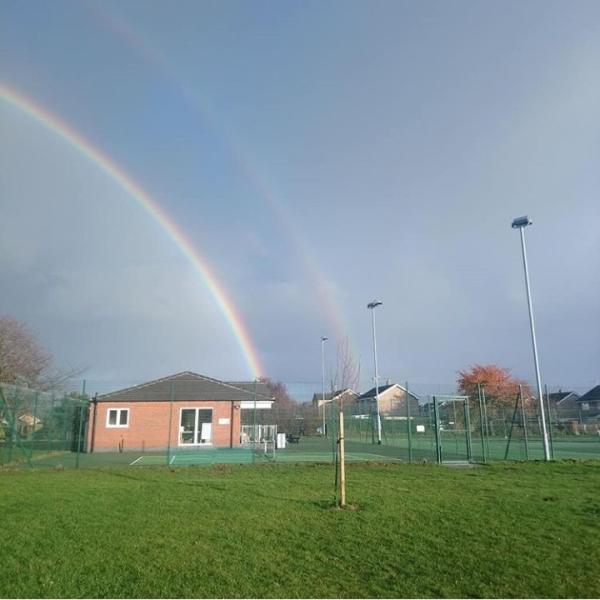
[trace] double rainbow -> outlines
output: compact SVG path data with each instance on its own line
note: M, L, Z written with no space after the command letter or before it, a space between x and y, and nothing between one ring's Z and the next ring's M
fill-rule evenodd
M264 373L257 351L250 336L248 329L242 320L233 302L204 258L192 244L180 228L161 207L158 202L113 160L58 117L34 102L4 82L0 82L0 99L19 110L59 136L91 161L126 192L159 224L166 234L177 246L193 268L200 276L219 308L234 336L252 375L257 377Z
M349 328L343 317L343 311L339 305L331 282L324 274L313 254L312 248L296 225L287 208L276 193L272 182L259 172L240 140L212 107L212 103L205 94L199 95L177 74L176 70L164 54L132 25L107 8L104 4L90 4L86 6L94 18L137 54L148 66L165 78L173 89L178 90L182 97L202 118L209 125L229 150L232 158L241 173L253 186L277 220L300 261L310 284L312 293L318 301L319 309L327 318L328 335L337 337L338 345L345 339L350 343L349 349L352 355L356 354L352 341L348 336Z

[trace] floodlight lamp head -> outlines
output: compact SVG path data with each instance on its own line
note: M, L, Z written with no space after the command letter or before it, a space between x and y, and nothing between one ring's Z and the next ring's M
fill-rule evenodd
M384 303L381 301L375 300L371 302L367 305L368 310L369 309L373 309L377 307L382 305Z
M321 339L322 342L324 342L328 340L329 338L325 336L322 336Z
M512 223L512 228L522 228L528 226L532 224L532 222L529 217L527 215L520 217L514 219Z

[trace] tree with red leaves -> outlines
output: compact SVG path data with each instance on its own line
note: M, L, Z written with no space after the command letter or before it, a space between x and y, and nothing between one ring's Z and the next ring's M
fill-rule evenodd
M514 404L515 398L519 391L519 385L521 385L523 390L523 397L526 402L530 398L531 394L529 387L526 382L512 376L510 370L496 365L486 365L474 364L468 369L459 372L458 383L459 392L472 398L477 398L479 383L485 390L486 398L493 400L502 405L510 406Z

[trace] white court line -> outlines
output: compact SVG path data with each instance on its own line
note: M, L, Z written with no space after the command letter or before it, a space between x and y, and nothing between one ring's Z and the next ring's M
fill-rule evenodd
M129 466L131 466L138 462L139 461L145 456L142 455L136 459L129 464Z
M403 459L387 456L371 453L365 453L363 454L368 454L369 456L373 456L383 458L390 461L395 461L404 462ZM371 459L367 458L366 457L365 461L369 461Z

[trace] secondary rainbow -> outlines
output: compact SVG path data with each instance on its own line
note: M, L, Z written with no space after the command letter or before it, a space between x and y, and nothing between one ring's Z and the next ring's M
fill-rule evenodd
M195 92L177 75L176 71L164 54L148 42L143 35L126 21L100 4L89 4L88 8L93 16L129 47L139 54L146 63L164 76L174 88L178 90L191 108L197 111L229 149L233 159L239 170L252 185L283 227L286 237L294 249L310 281L313 294L318 300L320 312L324 313L331 329L326 332L336 336L339 342L347 338L351 344L351 351L355 356L357 353L349 337L349 328L343 317L344 312L338 302L332 284L323 272L313 254L311 247L299 230L285 205L274 190L274 186L260 173L243 149L239 139L212 108L212 104L204 94L200 96Z
M205 260L179 227L160 206L158 202L137 182L110 158L62 120L4 82L0 81L0 98L36 121L49 130L58 135L90 160L125 191L159 224L166 234L177 246L201 278L214 299L228 324L238 344L252 375L257 377L264 373L257 351L253 344L248 330L241 318L233 302Z

